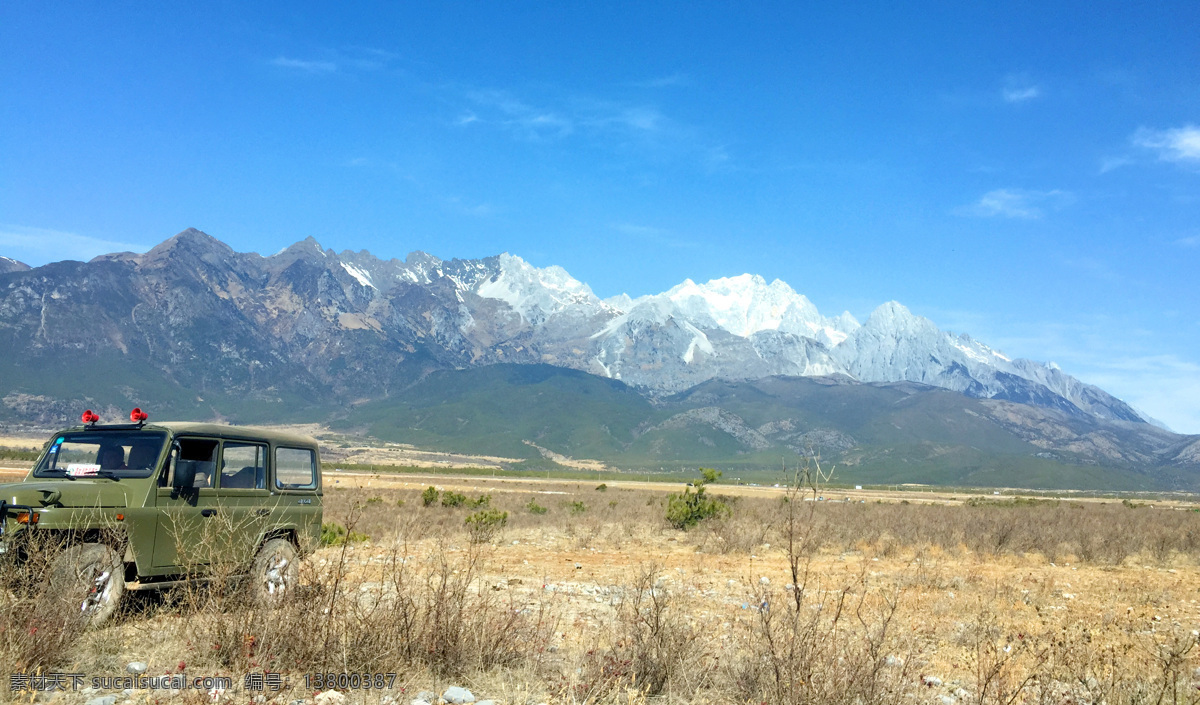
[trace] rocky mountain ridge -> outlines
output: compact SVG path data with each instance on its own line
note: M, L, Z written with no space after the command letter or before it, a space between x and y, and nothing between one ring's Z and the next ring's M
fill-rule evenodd
M861 324L848 313L829 318L787 284L747 274L698 284L689 280L659 295L602 299L560 267L537 268L508 253L476 260L445 260L417 251L403 260L382 260L365 251L335 253L309 238L268 257L238 251L202 232L189 228L143 254L116 253L81 262L59 262L31 269L15 265L0 273L0 393L8 416L58 418L77 400L117 395L134 402L159 401L187 413L259 420L285 410L319 407L329 413L402 392L433 372L505 363L554 365L620 381L652 399L664 399L712 380L747 381L777 376L829 377L865 383L921 383L981 399L1049 409L1085 424L1112 423L1150 427L1134 409L1103 391L1074 379L1052 365L1008 357L965 335L952 335L893 301L880 306ZM718 411L694 412L691 421L733 422Z

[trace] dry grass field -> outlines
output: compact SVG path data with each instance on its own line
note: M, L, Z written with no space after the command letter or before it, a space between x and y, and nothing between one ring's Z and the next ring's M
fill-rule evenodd
M397 673L393 690L345 690L347 702L409 702L419 692L458 684L499 703L1174 703L1200 700L1200 513L1177 505L947 497L922 503L853 496L852 501L804 501L817 495L713 486L708 493L727 498L731 511L682 532L665 519L665 488L504 479L327 474L326 521L347 531L304 562L304 594L275 609L260 608L223 583L134 599L114 623L93 631L78 631L35 590L0 595L0 675L38 671L120 676L130 662L145 662L148 674L231 675L235 687L223 693L111 692L121 702L294 702L338 702L337 696L318 695L305 673ZM291 688L260 693L242 689L245 673L282 672ZM8 699L83 703L109 692L7 693ZM447 491L467 497L461 506L443 506ZM421 491L432 484L442 491L427 507Z

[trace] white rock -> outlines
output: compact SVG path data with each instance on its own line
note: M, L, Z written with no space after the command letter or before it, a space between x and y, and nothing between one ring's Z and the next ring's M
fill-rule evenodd
M319 693L315 696L314 701L315 705L340 705L345 702L346 697L343 693L333 690L328 690Z
M944 683L941 679L935 676L928 675L924 675L922 678L922 682L925 686L930 687L939 687Z
M475 702L475 697L468 689L456 686L451 686L442 694L442 698L448 703L452 705L461 705Z
M148 669L148 664L144 662L130 662L126 667L126 671L131 674L144 674Z
M770 581L768 577L764 576L760 578L760 584L764 585L769 585Z

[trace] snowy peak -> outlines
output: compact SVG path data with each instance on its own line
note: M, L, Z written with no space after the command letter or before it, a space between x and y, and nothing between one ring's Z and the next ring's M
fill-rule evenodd
M928 319L912 314L908 308L896 301L889 301L877 307L869 316L863 327L869 331L890 333L898 335L907 335L927 333L938 330L935 324Z
M794 308L793 315L803 318L819 317L815 307L804 297L796 293L785 283L777 279L769 285L758 275L744 274L739 276L715 279L701 285L689 279L666 292L664 296L673 302L684 312L697 320L710 319L715 325L739 336L746 337L758 331L779 329L787 313Z
M499 258L499 272L479 285L475 293L482 297L504 301L526 321L532 323L542 323L546 318L570 308L599 308L602 304L587 285L571 277L563 268L556 265L540 269L529 264L519 257L504 252Z
M187 229L142 255L116 254L97 259L131 264L106 270L106 276L136 277L146 291L173 290L189 302L214 297L207 308L190 304L169 309L234 324L232 309L240 306L254 326L239 340L258 341L265 320L281 345L304 357L321 380L362 392L389 374L404 375L505 362L553 364L617 378L654 394L673 394L710 379L745 380L774 376L844 375L866 383L920 382L976 397L1049 407L1076 415L1140 423L1144 417L1121 401L1064 373L1054 365L1011 358L966 335L947 332L893 300L876 308L862 325L848 313L826 319L812 302L784 282L746 273L699 283L688 279L664 292L634 299L624 294L601 302L587 285L557 266L539 268L510 253L485 258L444 260L416 251L403 260L382 260L364 250L334 253L310 237L268 257L237 252L199 230ZM208 357L223 371L214 377L229 378L246 372L245 359L280 360L278 348L246 349L233 358L218 350ZM186 326L157 332L142 349L156 349L160 340L176 339L178 359L193 359ZM15 320L44 322L45 311L20 308L36 297L15 305ZM347 366L331 367L328 356L332 350L345 351ZM42 327L33 326L30 341L47 344ZM0 270L19 271L24 265L0 258Z
M627 311L650 299L663 299L674 307L673 314L702 329L720 329L745 339L761 331L780 331L810 338L829 346L839 344L858 324L848 312L835 319L826 319L806 297L796 292L786 283L777 279L768 284L760 275L743 274L737 276L714 279L700 285L689 279L659 295L632 300L627 297L615 297L609 300L618 309Z

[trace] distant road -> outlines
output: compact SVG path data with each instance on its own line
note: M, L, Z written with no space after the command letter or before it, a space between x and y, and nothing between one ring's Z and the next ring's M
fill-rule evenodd
M555 486L574 491L581 487L593 487L600 483L596 480L528 477L496 477L431 473L427 474L393 473L384 472L372 473L327 470L324 474L325 487L344 486L360 488L400 489L419 490L431 485L458 490L478 491L482 489L503 492L551 492ZM820 492L825 501L906 501L917 503L959 504L971 497L1003 498L981 493L947 492L930 487L930 491L918 490L901 491L873 490L833 489ZM782 497L787 491L784 487L721 484L709 485L709 492L718 495L731 495L751 497ZM603 479L603 483L610 489L627 489L679 493L687 487L686 482L656 482Z
M525 477L496 477L434 473L342 472L330 469L324 472L325 488L338 487L420 490L431 485L462 491L521 492L552 494L574 492L581 488L595 487L599 482L582 478L576 479ZM991 491L950 491L932 487L915 487L905 490L854 489L834 488L823 490L819 495L826 501L873 501L949 504L961 504L971 498L1002 500L1016 496L1037 498L1043 496L1034 491L1011 490L995 496ZM781 497L787 492L784 487L718 484L709 486L710 493L751 497ZM607 488L679 493L687 487L685 482L656 482L602 479ZM0 466L0 483L21 481L28 472L28 467ZM1155 504L1194 507L1196 502L1176 499L1153 499ZM1095 497L1074 497L1070 501L1104 502L1115 500ZM1044 496L1051 501L1060 497Z

